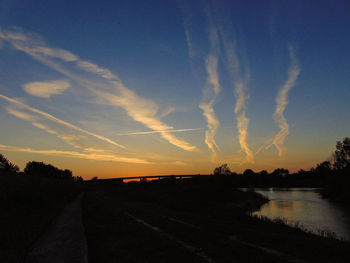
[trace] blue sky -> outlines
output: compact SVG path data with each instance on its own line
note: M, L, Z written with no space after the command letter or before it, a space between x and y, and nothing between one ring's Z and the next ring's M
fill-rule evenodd
M187 1L24 1L0 1L0 152L23 168L26 162L33 160L43 161L72 170L75 174L88 178L92 176L108 177L125 175L183 173L207 173L221 163L228 163L232 170L241 171L247 168L258 170L285 167L291 170L306 169L331 157L336 141L350 135L349 113L350 83L350 4L346 1Z

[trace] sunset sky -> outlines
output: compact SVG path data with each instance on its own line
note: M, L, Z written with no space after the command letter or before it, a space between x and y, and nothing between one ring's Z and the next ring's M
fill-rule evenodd
M40 161L72 170L73 174L87 178L169 174L210 173L218 164L227 163L232 170L240 172L248 168L258 171L281 167L296 171L301 168L307 169L331 157L336 141L350 135L350 4L347 0L287 1L140 1L42 1L30 1L0 0L0 152L22 169L28 161Z

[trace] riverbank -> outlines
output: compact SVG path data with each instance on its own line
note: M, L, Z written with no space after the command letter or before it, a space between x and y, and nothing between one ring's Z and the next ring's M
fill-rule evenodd
M212 182L208 184L195 180L175 180L166 182L120 184L96 183L88 183L84 185L85 196L83 204L83 216L89 250L89 262L157 262L289 262L349 262L350 258L348 252L350 248L350 243L332 239L319 237L288 226L265 221L247 216L246 212L254 206L260 206L267 201L253 192L244 192L233 189L231 185L220 182Z

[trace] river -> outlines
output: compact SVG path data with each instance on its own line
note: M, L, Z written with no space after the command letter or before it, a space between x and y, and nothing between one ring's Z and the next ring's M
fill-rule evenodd
M318 230L325 230L333 232L338 236L350 240L350 213L345 211L341 206L321 197L317 189L313 188L256 188L254 190L270 199L270 201L262 206L259 211L253 212L252 215L265 216L271 219L278 218L284 218L292 224L297 222L301 223L303 227L317 234Z

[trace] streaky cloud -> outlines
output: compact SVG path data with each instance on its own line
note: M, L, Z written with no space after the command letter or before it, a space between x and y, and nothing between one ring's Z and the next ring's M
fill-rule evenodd
M261 152L265 150L270 148L273 144L274 138L270 138L266 140L265 141L258 149L254 154L255 156L259 154Z
M205 143L211 152L213 162L216 161L218 147L216 143L215 136L220 125L220 123L216 115L214 108L219 94L221 90L218 73L219 47L219 39L217 30L211 19L209 12L208 17L210 21L208 38L210 45L210 50L205 62L205 66L207 74L207 82L210 87L203 89L203 98L198 107L202 110L202 114L205 118L207 122L207 129L205 132ZM181 9L183 17L183 23L190 64L195 79L199 82L198 75L193 62L195 55L191 33L192 29L192 15L189 6L185 1L181 1Z
M59 156L70 158L74 158L91 160L100 161L121 162L125 163L146 164L151 163L142 159L116 156L116 155L96 153L99 150L93 149L95 153L89 153L91 152L84 153L72 151L50 150L37 150L29 148L25 148L13 146L4 145L0 144L0 149L4 151L8 151L19 152L39 154Z
M46 46L44 41L38 37L34 35L30 36L21 32L5 31L0 29L0 38L11 43L13 47L24 52L29 54L34 57L38 56L42 56L56 58L60 59L64 61L69 62L77 61L79 58L75 55L68 51L62 49L54 48L50 48Z
M236 105L234 111L236 116L237 122L237 127L239 135L239 141L241 148L246 155L246 162L254 163L254 155L252 151L250 149L248 143L248 130L249 120L246 116L246 105L245 107L246 96L244 90L244 84L241 82L237 82L235 85Z
M188 164L186 162L180 161L174 161L173 164L176 165L186 166Z
M218 147L216 143L215 136L220 125L220 123L217 117L214 108L215 103L216 105L217 98L221 90L219 79L218 70L218 64L219 56L218 58L219 48L219 41L217 29L211 24L209 35L209 39L211 48L210 54L207 56L206 61L207 81L211 88L212 89L205 89L203 92L203 101L199 104L199 108L203 111L203 115L207 121L207 129L205 133L205 142L212 153L212 161L216 161Z
M116 84L116 88L121 92L121 96L116 95L111 93L95 90L93 91L106 101L113 105L121 107L125 109L130 117L139 122L143 124L147 127L155 131L159 132L162 137L167 141L174 145L187 151L195 151L196 147L183 140L178 138L171 134L168 130L172 130L174 128L167 125L162 122L157 118L155 116L158 110L158 107L153 101L142 98L138 96L132 91L123 86L117 85Z
M176 107L172 106L167 107L165 110L164 110L161 112L160 117L162 117L162 118L167 116L171 114L177 110Z
M78 61L77 65L82 69L88 72L96 74L106 79L113 80L119 80L118 77L113 74L110 70L103 68L102 68L95 64L87 61Z
M184 25L184 29L185 33L186 41L188 49L188 54L191 61L194 58L195 54L191 33L191 17L187 14L184 19L183 21Z
M192 67L192 59L193 59L195 55L195 51L193 47L193 43L191 34L192 28L192 16L191 11L188 4L187 5L186 1L179 1L182 17L185 35L186 42L188 50L188 53L191 65Z
M289 126L285 117L284 114L285 109L288 104L288 94L291 89L295 86L295 83L299 75L301 70L297 61L294 51L294 48L291 44L288 48L290 59L290 65L288 71L288 77L286 81L278 93L276 100L276 108L274 113L273 118L280 130L274 138L273 143L277 149L279 157L281 157L285 154L286 150L284 146L284 142L289 133Z
M61 94L66 90L71 87L70 82L66 80L51 80L53 81L41 82L30 82L23 85L23 89L29 94L33 96L35 96L43 98L49 98L54 95L57 95Z
M20 119L32 122L34 123L35 122L37 118L34 116L25 112L21 111L18 110L12 107L6 107L7 112L12 115Z
M38 41L25 34L17 32L0 31L0 39L10 42L12 46L16 49L24 52L31 56L45 65L55 70L72 79L98 96L101 102L105 102L115 106L121 107L125 109L128 115L136 121L140 122L149 128L156 131L160 130L161 136L170 143L178 147L188 151L193 151L198 148L185 141L176 137L165 130L173 129L174 128L165 124L157 118L158 109L158 105L151 100L145 99L138 96L121 82L117 76L112 73L107 69L102 68L90 62L78 59L79 57L65 50L51 48L47 47L42 40ZM74 62L78 68L90 73L97 75L107 82L92 82L84 77L72 73L61 64L50 59L55 58L65 62ZM112 89L112 92L102 91L101 87L105 90ZM120 94L115 94L117 92Z
M190 29L185 29L186 42L187 42L189 56L191 60L194 56L195 56L195 54L192 42L191 34L189 30Z
M235 43L229 40L226 33L222 27L220 27L220 34L222 38L225 50L226 58L228 69L232 77L234 86L234 92L236 99L236 103L234 111L236 117L237 123L238 136L241 150L245 153L246 157L245 161L250 163L254 163L254 155L249 147L248 140L248 132L249 120L246 114L246 100L248 99L248 95L246 93L246 89L247 83L249 79L249 72L248 67L245 68L246 72L245 76L243 78L241 71L242 71L236 49Z
M172 130L156 131L152 131L136 132L132 132L120 134L116 134L119 136L130 135L143 135L154 134L162 132L167 132L171 133L184 132L194 131L203 130L203 128L191 128L187 129L180 129Z
M40 116L55 123L62 125L69 128L87 135L89 135L113 145L121 148L125 148L125 146L115 142L110 139L95 133L86 130L76 126L70 123L53 116L53 115L47 113L29 106L20 101L16 100L17 99L10 98L4 95L0 94L0 98L10 103L20 109L24 109ZM15 116L23 119L28 121L32 121L36 118L28 113L24 113L17 110L11 109L10 108L10 113L11 113Z

